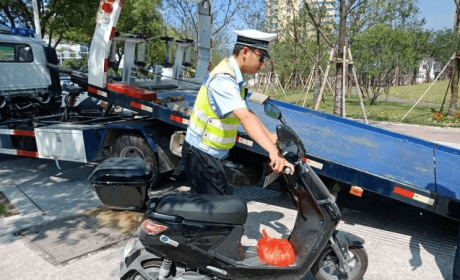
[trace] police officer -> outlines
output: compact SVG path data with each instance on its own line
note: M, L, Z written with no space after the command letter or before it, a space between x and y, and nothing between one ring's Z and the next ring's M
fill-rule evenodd
M182 155L186 173L191 184L193 193L229 195L233 193L233 189L228 185L222 162L228 154L229 150L234 146L238 127L241 124L249 136L268 152L272 169L279 174L286 165L294 170L293 166L280 155L275 145L277 138L276 134L270 132L254 114L247 108L243 73L256 74L264 64L265 59L269 57L268 49L269 43L276 39L277 35L253 30L235 31L237 40L231 57L222 61L209 73L199 91L196 99L182 150Z

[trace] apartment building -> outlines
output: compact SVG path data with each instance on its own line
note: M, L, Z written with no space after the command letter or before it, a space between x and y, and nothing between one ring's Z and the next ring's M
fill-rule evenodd
M322 12L321 22L323 26L328 26L332 28L333 23L336 18L337 12L335 6L335 1L331 0L267 0L267 30L278 33L280 39L282 39L289 35L293 35L295 25L298 33L302 39L315 35L315 29L312 25L308 23L310 20L306 11L304 1L307 1L314 14L317 15Z

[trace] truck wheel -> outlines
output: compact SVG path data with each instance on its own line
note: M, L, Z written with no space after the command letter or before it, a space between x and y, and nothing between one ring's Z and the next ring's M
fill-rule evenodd
M228 180L228 184L236 187L253 186L258 184L262 176L263 170L261 166L243 166L234 164L230 162L224 162L224 169Z
M333 280L340 279L357 280L362 278L365 273L367 269L368 263L368 257L366 252L363 247L350 247L349 252L351 255L351 259L349 263L348 263L352 270L347 274L342 274L338 269L338 259L330 246L327 246L321 253L311 269L311 272L316 280Z
M158 161L156 156L147 143L143 138L137 135L133 134L126 134L117 138L114 143L111 155L111 157L131 158L136 157L140 157L147 162L147 167L154 172L154 178L152 182L151 188L154 188L160 180L162 175L159 171Z

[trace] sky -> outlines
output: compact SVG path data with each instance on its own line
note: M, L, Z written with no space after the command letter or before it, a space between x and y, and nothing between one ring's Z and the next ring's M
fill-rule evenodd
M425 26L426 29L441 30L445 28L452 29L455 10L454 0L420 0L418 5L421 13L421 17L424 17L427 22Z

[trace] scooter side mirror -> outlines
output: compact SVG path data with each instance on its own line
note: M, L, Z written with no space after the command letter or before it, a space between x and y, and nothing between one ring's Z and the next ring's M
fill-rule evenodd
M291 142L299 143L300 141L299 137L297 134L290 126L286 125L282 124L284 125L278 125L276 129L278 137L278 140L282 142L288 142L293 141Z
M285 123L283 118L282 117L281 111L278 107L277 105L270 103L265 103L264 106L264 111L266 115L270 117L275 119L279 119L283 124Z

